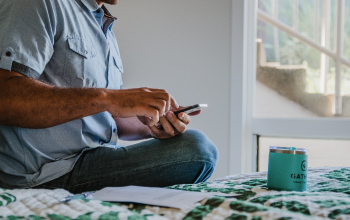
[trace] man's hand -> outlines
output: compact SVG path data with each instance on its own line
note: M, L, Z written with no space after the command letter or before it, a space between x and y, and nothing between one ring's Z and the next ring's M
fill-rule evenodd
M162 117L161 117L159 122L152 126L148 125L149 121L153 121L149 118L144 116L142 116L127 118L113 117L116 122L118 129L118 137L123 140L139 140L152 137L156 138L161 139L169 138L182 133L186 130L186 126L190 123L190 116L200 114L201 110L188 114L184 113L180 113L178 119L173 112L182 109L186 107L173 108Z
M155 125L164 115L165 112L169 111L170 107L177 109L178 105L173 97L168 93L164 90L159 89L143 88L138 88L135 89L111 90L107 91L107 95L109 102L108 111L115 117L123 118L136 117L134 116L147 118L146 124L151 127Z
M149 127L151 131L151 136L158 139L164 139L179 135L185 132L187 126L190 122L190 115L196 115L200 114L201 110L194 112L189 114L189 115L183 112L178 115L178 117L172 112L174 111L169 111L164 115L166 116L161 117L158 123L153 126L149 126ZM184 108L186 107L180 107L177 109L171 109L174 110L179 110Z

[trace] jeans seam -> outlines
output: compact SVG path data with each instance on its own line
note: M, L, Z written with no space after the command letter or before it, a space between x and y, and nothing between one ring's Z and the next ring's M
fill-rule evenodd
M148 169L152 169L162 167L167 166L171 164L174 165L179 164L183 164L193 162L204 162L210 164L211 166L215 166L216 165L212 163L204 160L198 160L194 161L188 161L173 163L166 163L168 164L159 165L155 167L149 167L144 169L138 170L127 174L133 174L138 173L144 171ZM87 184L99 181L106 178L110 177L110 174L109 176L93 180L86 182L73 185L70 185L68 188L79 186L86 184ZM126 175L126 173L120 175L121 177Z

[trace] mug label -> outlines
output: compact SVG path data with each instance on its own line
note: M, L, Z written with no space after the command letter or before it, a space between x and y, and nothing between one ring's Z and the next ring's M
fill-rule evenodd
M292 179L306 179L307 175L305 174L298 174L292 173L291 176Z
M302 171L306 171L307 169L307 162L305 159L303 162L302 160L301 167Z

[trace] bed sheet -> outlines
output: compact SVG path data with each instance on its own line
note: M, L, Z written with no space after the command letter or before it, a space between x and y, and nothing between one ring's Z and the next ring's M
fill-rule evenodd
M194 184L183 184L166 187L173 189L190 191L217 192L228 194L239 194L234 198L229 198L213 196L183 210L132 203L115 203L84 199L74 200L68 203L60 203L59 199L72 194L62 189L49 190L43 189L18 189L12 190L0 189L0 219L31 219L35 220L44 219L79 219L83 220L94 219L121 219L136 220L141 219L145 220L170 219L184 219L188 220L201 219L250 219L254 220L273 219L350 219L350 167L323 167L321 168L309 168L308 175L308 187L306 192L293 192L269 190L266 185L266 172L261 172L229 176L209 182Z

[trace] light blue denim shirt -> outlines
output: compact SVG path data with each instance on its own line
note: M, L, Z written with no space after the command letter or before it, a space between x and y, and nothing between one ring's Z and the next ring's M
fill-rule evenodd
M62 87L82 87L120 89L122 85L121 73L123 73L123 68L116 39L111 29L115 18L111 16L105 7L100 8L94 0L0 0L0 68L15 71L29 77ZM103 112L45 129L31 129L8 126L0 126L0 187L12 188L17 187L32 187L54 179L63 175L70 171L83 151L103 146L108 147L116 146L117 140L117 128L114 120L108 112Z

